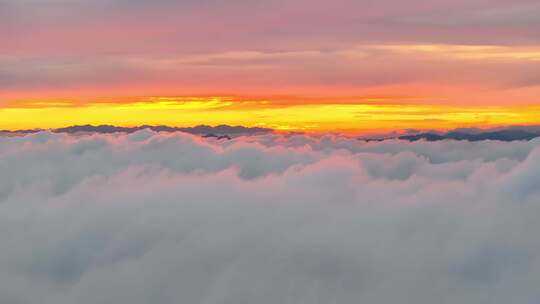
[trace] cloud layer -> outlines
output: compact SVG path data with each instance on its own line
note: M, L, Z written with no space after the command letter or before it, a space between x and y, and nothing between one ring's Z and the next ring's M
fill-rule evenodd
M0 139L0 265L0 302L5 303L388 303L537 303L540 297L536 283L540 280L540 246L537 240L540 209L540 141L520 142L414 142L389 141L368 143L334 136L319 137L267 135L223 141L208 140L182 133L164 134L142 131L129 135L102 135L79 137L47 133Z

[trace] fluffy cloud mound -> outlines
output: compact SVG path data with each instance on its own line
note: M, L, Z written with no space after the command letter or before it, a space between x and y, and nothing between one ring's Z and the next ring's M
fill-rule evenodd
M536 237L540 227L540 139L527 142L414 142L390 141L369 143L333 136L317 138L269 134L226 141L208 140L182 133L164 134L142 131L129 135L99 135L82 137L45 133L0 140L0 303L272 303L537 303L540 299L540 243Z

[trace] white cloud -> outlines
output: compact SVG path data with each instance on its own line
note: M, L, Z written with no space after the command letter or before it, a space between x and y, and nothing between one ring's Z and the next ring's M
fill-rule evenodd
M371 303L536 303L540 298L536 283L540 280L540 245L537 240L540 193L540 142L461 142L411 143L396 141L369 143L332 136L317 138L268 135L224 141L209 141L183 134L158 134L144 131L126 136L96 136L76 138L65 135L42 133L22 138L0 138L0 303Z

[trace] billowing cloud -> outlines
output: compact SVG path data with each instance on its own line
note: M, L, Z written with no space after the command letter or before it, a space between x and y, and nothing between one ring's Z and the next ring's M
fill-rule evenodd
M79 137L47 133L0 139L0 271L0 302L11 303L379 303L405 302L422 303L535 303L539 298L537 283L540 279L540 246L537 239L540 192L540 142L414 142L389 141L368 143L336 136L313 137L270 134L228 141L206 140L182 133L164 134L142 131L129 135L100 135Z

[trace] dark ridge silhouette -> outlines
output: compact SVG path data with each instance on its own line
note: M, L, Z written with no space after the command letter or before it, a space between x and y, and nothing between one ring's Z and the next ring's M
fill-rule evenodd
M135 127L131 128L127 127L120 127L109 125L101 125L97 126L87 125L76 125L78 126L73 126L62 128L54 129L50 131L57 133L79 133L83 132L94 133L99 133L106 134L120 132L131 133L142 129L139 127Z
M263 134L274 130L267 128L222 125L215 126L201 125L193 127L174 127L163 125L144 125L133 127L122 127L110 125L77 125L63 128L51 129L49 131L57 133L66 133L70 134L87 133L109 134L114 133L131 133L146 129L158 132L183 132L201 136L207 138L226 139L230 139L235 136ZM422 140L429 141L456 140L473 142L486 140L505 141L528 141L540 136L540 128L524 127L511 127L494 129L486 131L475 129L458 129L445 133L426 132L422 133L404 135L397 137L373 138L358 138L365 141L381 141L391 139L398 139L412 142ZM43 129L26 129L17 131L4 130L0 130L0 133L5 134L23 135L46 131Z
M398 139L403 140L412 141L411 142L420 140L431 141L452 140L469 141L473 142L486 140L505 141L528 141L538 137L540 137L540 133L535 133L522 130L508 129L504 130L473 133L468 133L461 131L453 131L445 134L427 133L422 133L411 135L400 136Z
M109 125L101 125L97 126L87 125L80 125L76 126L72 126L64 128L60 128L52 130L53 132L60 133L78 133L82 132L103 133L118 133L116 132L130 133L145 129L147 129L158 132L175 132L179 131L193 134L202 135L206 134L229 135L257 134L271 132L273 129L254 127L232 126L225 125L213 126L201 125L193 127L172 127L164 125L153 126L149 125L145 125L133 127L121 127Z
M398 139L412 141L424 140L429 141L438 141L446 139L443 135L436 134L432 133L419 133L421 134L407 135L398 137Z
M221 125L215 126L201 125L193 127L174 127L163 125L151 126L153 125L144 125L133 127L122 127L110 125L99 125L95 126L91 125L77 125L68 127L53 129L48 130L55 133L66 133L70 134L91 133L105 134L120 133L131 133L142 130L147 129L157 132L183 132L191 134L198 135L209 138L215 138L219 140L224 139L230 140L232 136L249 135L253 135L266 133L274 131L272 129L255 127L250 127ZM0 132L6 134L21 134L23 135L46 131L42 129L30 129L28 130L19 130L13 131L5 130Z
M24 134L28 134L37 133L42 131L46 131L43 129L24 129L22 130L18 130L14 131L8 130L0 130L0 133L11 133Z

